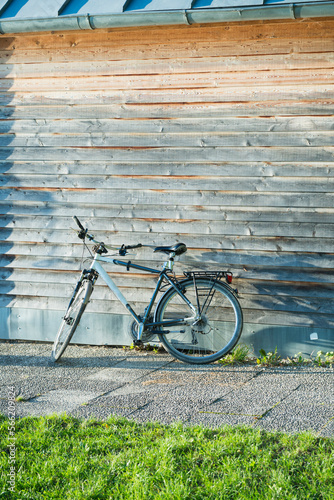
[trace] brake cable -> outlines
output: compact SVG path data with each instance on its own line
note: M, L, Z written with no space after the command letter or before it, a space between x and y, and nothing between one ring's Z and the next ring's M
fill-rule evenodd
M91 257L92 258L93 258L93 254L91 252L89 247L87 246L85 238L84 237L83 242L82 252L81 259L80 267L81 271L83 269L84 259L84 254L85 248L87 249Z

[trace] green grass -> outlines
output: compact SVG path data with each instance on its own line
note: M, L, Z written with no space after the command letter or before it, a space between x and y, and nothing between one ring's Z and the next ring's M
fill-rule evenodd
M282 358L277 351L277 346L273 352L267 352L263 349L259 349L259 357L254 356L254 353L252 353L250 347L244 344L238 344L231 352L219 360L218 363L225 365L255 364L263 366L289 366L300 367L302 366L309 367L313 365L319 367L333 367L334 363L334 351L328 352L318 351L316 355L312 353L309 358L304 358L302 353L295 354L293 357Z
M0 459L0 498L38 499L127 499L164 499L169 500L224 499L334 499L333 468L334 441L322 438L306 433L294 436L268 432L242 427L225 427L215 430L199 427L186 427L180 424L168 426L157 424L141 425L123 418L112 417L105 422L91 420L83 421L64 415L60 417L24 418L16 421L16 497L9 492L7 480L9 448L7 444L8 420L0 415L1 454Z
M218 363L226 365L243 364L250 362L250 349L247 345L241 344L239 344L227 355L219 360Z

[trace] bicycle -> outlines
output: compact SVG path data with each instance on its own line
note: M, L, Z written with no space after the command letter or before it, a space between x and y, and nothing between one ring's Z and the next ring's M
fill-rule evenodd
M52 360L56 362L60 359L78 326L92 293L97 279L101 277L117 298L134 318L130 332L135 346L141 346L157 335L164 348L177 359L186 363L201 364L214 362L230 352L237 343L242 332L243 320L242 310L238 300L238 291L232 288L232 273L225 271L186 271L182 274L186 277L178 280L173 270L176 257L186 253L187 247L181 242L170 246L153 247L154 251L168 255L168 259L160 270L104 256L110 250L117 251L123 258L129 250L153 246L140 244L132 245L123 245L119 248L106 245L98 240L83 227L78 218L73 216L79 228L76 232L87 249L86 238L94 244L91 267L82 271L62 321L52 348ZM158 275L158 279L149 304L141 315L134 311L115 283L103 268L101 262L122 266L128 270L133 269ZM163 293L152 312L159 291Z

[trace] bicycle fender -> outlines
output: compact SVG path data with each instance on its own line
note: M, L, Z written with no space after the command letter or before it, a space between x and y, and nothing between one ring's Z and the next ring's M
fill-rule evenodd
M238 290L231 287L229 284L222 281L219 281L217 282L229 291L235 296L235 298L239 299L241 298L238 293Z

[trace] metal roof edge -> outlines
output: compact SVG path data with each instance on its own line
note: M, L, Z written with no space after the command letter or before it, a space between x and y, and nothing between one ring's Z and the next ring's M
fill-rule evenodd
M218 8L158 11L105 14L78 16L64 16L49 18L16 19L0 21L0 34L9 34L29 32L75 30L146 26L179 25L244 21L291 19L307 18L334 17L334 1L326 2L287 4L239 8Z

